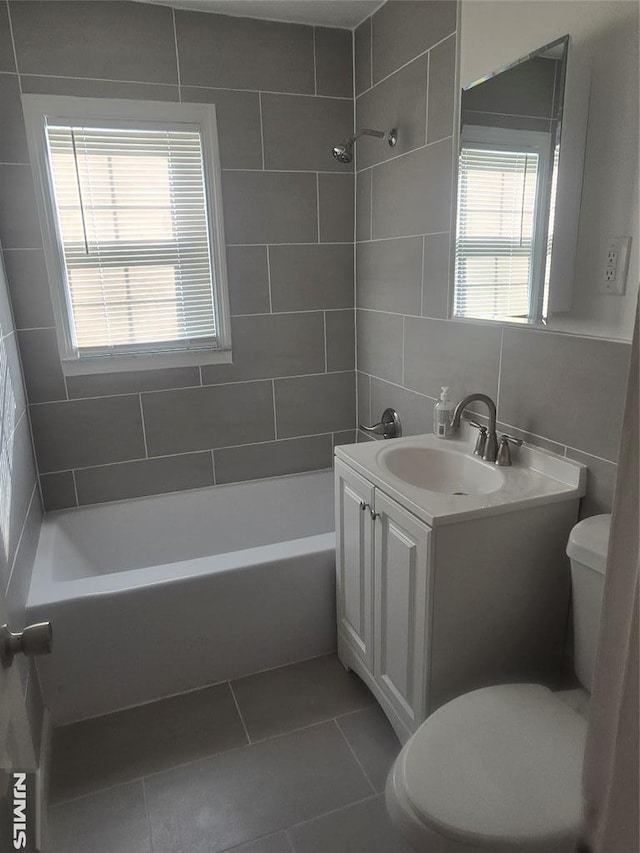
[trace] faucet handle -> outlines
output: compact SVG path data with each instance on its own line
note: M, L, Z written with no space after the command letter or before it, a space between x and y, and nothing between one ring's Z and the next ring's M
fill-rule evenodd
M507 434L501 434L499 441L499 447L496 459L496 465L501 466L509 466L512 464L509 444L513 444L518 447L522 446L523 441Z
M484 455L487 439L487 426L478 423L472 420L468 421L469 425L477 429L479 432L474 451L474 454L482 457Z

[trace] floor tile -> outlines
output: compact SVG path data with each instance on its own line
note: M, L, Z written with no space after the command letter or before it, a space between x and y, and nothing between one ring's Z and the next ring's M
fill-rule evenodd
M143 787L141 781L117 787L50 808L48 822L48 853L123 853L150 853L151 849L148 822L145 809Z
M329 722L229 752L160 774L145 781L154 853L215 853L274 832L367 797L372 790L334 722Z
M52 802L72 798L245 744L246 737L228 684L222 684L97 718L61 727L54 731L51 790Z
M387 775L401 748L400 743L388 720L378 705L374 706L340 718L336 721L357 757L369 779L379 793L384 791Z
M335 655L329 655L246 677L232 682L232 687L251 740L258 740L338 716L371 705L374 700L369 691L355 674L346 672Z
M288 834L293 844L295 853L410 853L409 849L392 825L388 816L383 797L380 796L321 817L288 830Z

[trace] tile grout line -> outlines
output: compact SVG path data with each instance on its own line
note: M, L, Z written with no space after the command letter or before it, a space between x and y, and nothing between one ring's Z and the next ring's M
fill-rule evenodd
M314 79L314 95L318 95L317 72L317 59L316 36L316 28L314 25L312 28L312 35L313 57Z
M375 791L375 793L352 802L346 803L343 804L313 817L293 824L285 829L285 833L296 827L303 826L319 819L324 818L342 811L370 801L383 796Z
M328 373L328 351L327 332L326 311L323 311L323 322L324 344L324 353L325 373Z
M267 272L268 284L269 308L269 313L273 314L272 294L271 271L270 250L270 246L266 245Z
M150 853L154 853L154 849L153 836L151 826L151 821L148 803L147 793L145 781L145 777L141 777L140 781L142 786L143 800L146 819L147 821L148 835L150 847Z
M258 92L259 118L260 123L261 143L261 148L262 170L263 172L265 169L265 149L264 140L263 121L262 98L262 92ZM261 171L259 170L252 170L255 171Z
M365 779L373 791L377 796L379 794L361 763L354 749L353 749L339 723L337 718L334 718L333 720L344 741L360 769Z
M17 51L15 41L14 31L11 12L10 3L6 0L5 4L6 8L9 26L9 29L16 72L18 79L18 83L21 94L22 94L22 87L20 71L18 62Z
M276 398L275 379L271 379L272 391L273 412L274 422L274 440L277 441L278 439L277 417ZM324 375L323 373L318 375Z
M216 471L215 466L215 462L214 449L210 450L212 469L212 473L213 485L217 485Z
M316 172L316 205L317 227L317 243L320 244L321 242L321 236L320 213L320 201L319 178L319 174L320 173Z
M429 107L430 99L429 94L430 80L431 50L429 49L426 55L426 77L425 100L425 143L428 143L429 137Z
M76 469L72 469L71 472L73 485L76 504L78 508L81 506L79 499L78 493L76 473Z
M142 393L138 394L139 403L139 407L141 419L142 432L145 454L145 458L148 459L149 457L145 423L144 414L142 400Z
M232 685L231 680L227 681L231 694L239 717L247 740L247 745L252 745L252 740L250 736L242 714L240 708L238 700Z
M175 9L171 8L172 18L174 41L176 64L177 81L179 102L182 102L180 63L178 45Z
M31 492L29 501L23 518L19 536L17 541L12 563L8 578L3 592L6 593L9 589L13 576L17 558L31 508L35 494L38 490L38 478L37 471Z
M422 241L421 270L421 305L420 316L423 317L424 315L424 296L425 282L424 269L426 236L423 234Z

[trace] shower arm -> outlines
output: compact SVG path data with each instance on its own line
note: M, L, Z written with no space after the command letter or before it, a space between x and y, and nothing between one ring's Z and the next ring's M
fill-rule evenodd
M366 135L367 136L389 140L391 145L396 144L390 140L397 136L397 132L394 129L388 132L365 128L359 131L350 137L349 142L353 144L355 142L361 137Z

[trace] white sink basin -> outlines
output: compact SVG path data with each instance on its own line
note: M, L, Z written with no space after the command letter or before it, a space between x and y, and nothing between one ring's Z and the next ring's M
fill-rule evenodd
M435 492L453 495L479 495L490 494L502 488L505 482L504 474L498 468L471 455L454 451L409 445L389 448L380 453L379 465L395 477L413 486Z

